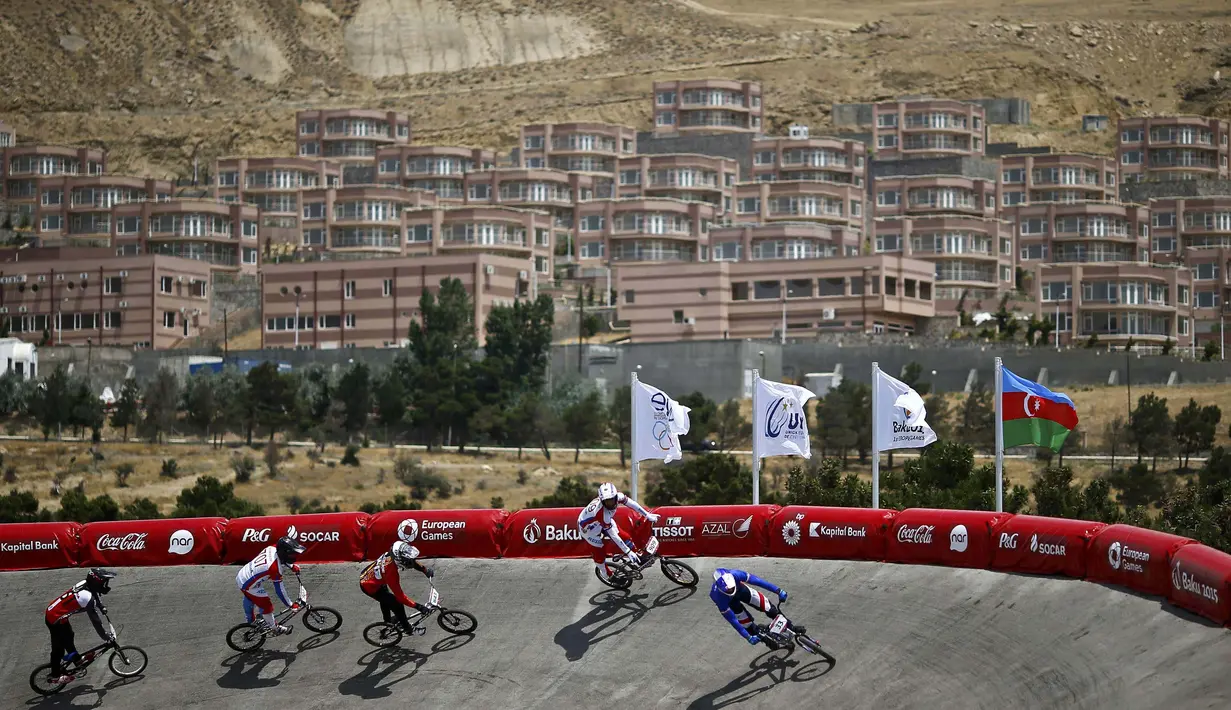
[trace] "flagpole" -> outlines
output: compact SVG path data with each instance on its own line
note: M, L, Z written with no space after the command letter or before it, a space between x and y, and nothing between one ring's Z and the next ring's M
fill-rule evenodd
M752 447L753 462L752 467L752 479L753 505L759 504L759 477L761 465L760 451L757 445L759 434L757 417L760 411L758 407L758 396L760 376L758 368L753 370L752 417L753 428Z
M638 500L638 479L639 469L637 440L639 429L637 419L637 398L636 394L638 379L636 372L630 372L630 395L631 399L630 406L630 446L631 450L630 487L630 495L634 500Z
M995 423L995 458L996 480L996 512L1003 512L1003 422L1002 399L1003 392L1002 377L1002 359L998 356L995 360L995 390L994 401Z
M879 371L878 362L872 362L872 369L872 465L872 509L879 509L879 456L880 452L877 433L879 428L879 390L880 390L878 373Z

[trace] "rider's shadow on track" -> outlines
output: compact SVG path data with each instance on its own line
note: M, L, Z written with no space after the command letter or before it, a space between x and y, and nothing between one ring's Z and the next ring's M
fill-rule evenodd
M339 694L355 696L362 699L376 699L390 696L392 685L412 678L425 663L434 655L451 651L470 643L476 636L472 633L451 636L434 643L429 654L410 649L397 647L377 649L362 656L357 663L364 667L359 673L343 681L338 687ZM407 671L390 680L391 675L404 669Z
M698 710L721 708L746 701L785 682L809 682L826 675L835 667L836 661L821 659L805 664L793 657L797 650L794 646L768 651L750 662L749 671L732 680L719 689L695 700L687 707ZM799 650L801 656L810 658L806 651ZM763 678L769 682L758 684Z
M26 706L34 710L61 708L84 709L101 707L105 696L110 691L143 680L144 674L127 678L118 678L99 686L92 686L82 681L75 681L76 684L52 696L40 696L27 701ZM88 696L96 696L93 701L84 703L78 702Z
M253 689L271 687L279 685L300 652L322 647L341 637L338 631L309 636L297 644L295 651L276 650L264 648L249 652L235 654L225 659L221 665L228 671L216 681L219 687L233 689ZM272 664L277 672L271 675L267 670Z
M593 645L624 632L653 609L672 605L685 600L696 592L696 587L675 587L663 593L647 604L648 593L633 594L628 590L608 589L590 597L590 603L594 608L577 621L559 630L554 639L555 643L564 649L568 662L580 661Z

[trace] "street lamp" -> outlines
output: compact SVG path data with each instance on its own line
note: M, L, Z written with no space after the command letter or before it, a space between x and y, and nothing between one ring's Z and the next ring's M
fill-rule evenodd
M765 353L762 349L758 353L760 359L761 371L763 377L765 373Z
M868 275L872 268L871 266L862 266L861 283L862 327L862 333L866 335L868 331L867 316L867 303Z
M294 346L297 350L299 346L300 300L303 294L303 289L298 285L294 285L293 290L295 298L294 336ZM285 297L289 293L287 287L281 287L281 292Z

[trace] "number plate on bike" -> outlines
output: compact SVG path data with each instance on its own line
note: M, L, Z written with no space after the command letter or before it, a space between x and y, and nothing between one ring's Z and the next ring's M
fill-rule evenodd
M774 634L780 634L785 628L787 624L787 620L785 616L781 615L778 615L771 624L770 628L770 632Z
M439 600L439 596L438 592L434 589L432 589L429 596L429 605L434 606L438 606Z
M652 555L656 554L659 546L659 540L655 537L651 537L646 546L646 550L647 554Z

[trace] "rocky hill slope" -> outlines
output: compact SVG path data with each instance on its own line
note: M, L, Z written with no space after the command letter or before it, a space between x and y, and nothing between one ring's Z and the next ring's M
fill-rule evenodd
M408 111L417 142L453 142L509 149L522 122L582 119L613 121L649 127L649 86L655 77L721 75L764 81L771 129L798 121L825 130L830 104L923 93L960 97L1019 96L1032 101L1034 125L994 130L993 139L1085 150L1108 150L1112 135L1080 133L1079 114L1187 111L1231 116L1231 6L1222 0L1131 0L1126 3L1073 3L1067 0L996 1L820 0L626 0L615 4L596 0L65 0L49 3L2 0L0 31L0 115L29 140L98 144L111 150L113 171L188 176L194 156L205 163L226 154L287 154L293 149L293 113L303 107L364 106Z

